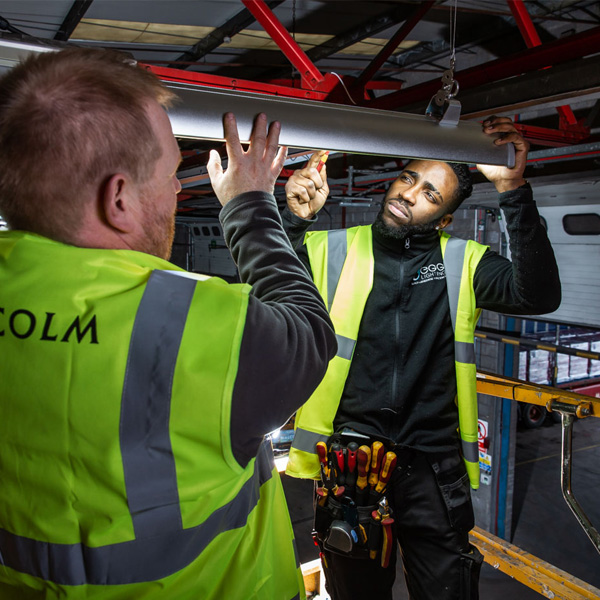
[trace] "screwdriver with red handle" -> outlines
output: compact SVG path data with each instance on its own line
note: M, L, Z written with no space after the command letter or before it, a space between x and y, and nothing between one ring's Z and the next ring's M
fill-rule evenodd
M356 486L356 504L363 507L366 503L367 495L367 486L368 480L367 480L369 465L371 457L371 449L366 444L359 447L357 454L357 468L358 476Z
M368 481L370 488L368 500L369 505L375 503L380 495L376 492L376 488L379 482L379 477L382 467L385 454L385 449L382 442L376 441L372 443L372 448L370 470Z
M383 462L379 475L378 483L375 488L375 491L378 495L383 493L390 478L396 466L397 458L395 453L390 451L386 453Z
M336 482L338 486L345 486L345 475L344 471L345 467L345 463L344 454L342 446L338 443L333 443L331 447L331 456L333 465L335 470Z
M327 446L325 442L320 441L316 445L317 454L320 462L321 476L323 482L323 486L328 489L333 489L333 481L331 477L331 473L330 468L328 464L328 459Z
M323 167L327 160L329 153L329 151L324 151L326 152L322 155L316 168L319 173L320 173Z
M371 452L370 472L368 480L369 486L373 489L377 486L379 475L385 452L384 446L382 442L376 441L372 443Z
M347 445L346 452L346 478L345 483L348 493L353 496L357 478L357 460L358 444L355 442L351 442Z

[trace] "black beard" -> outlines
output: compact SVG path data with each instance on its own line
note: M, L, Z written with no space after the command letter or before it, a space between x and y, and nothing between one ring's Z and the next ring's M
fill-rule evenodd
M403 240L412 235L426 233L435 230L439 220L437 219L425 224L415 225L410 224L393 226L389 225L383 220L384 205L383 203L373 225L373 230L384 239Z

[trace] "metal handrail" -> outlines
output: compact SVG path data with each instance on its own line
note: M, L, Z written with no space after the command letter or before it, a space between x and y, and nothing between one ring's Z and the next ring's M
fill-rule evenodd
M480 371L477 375L477 391L480 393L543 406L549 410L560 413L562 426L561 455L561 488L564 499L596 549L600 554L600 534L591 522L577 501L573 492L571 483L572 465L572 440L573 424L575 420L591 416L600 417L600 399L598 399L548 386L534 384L516 379L496 375L491 373Z
M597 551L600 553L600 534L590 521L573 494L571 483L572 465L572 435L573 423L578 416L572 412L572 407L568 406L560 409L552 408L561 413L562 437L561 460L561 487L563 496L568 505Z

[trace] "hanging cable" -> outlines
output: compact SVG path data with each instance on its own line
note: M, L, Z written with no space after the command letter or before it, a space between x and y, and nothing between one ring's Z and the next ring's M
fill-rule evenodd
M454 69L455 60L456 56L456 40L457 18L458 9L457 8L457 1L459 0L454 0L454 6L450 11L450 41L451 51L450 64L452 69Z
M458 94L459 88L459 84L454 78L454 73L456 54L456 38L458 7L457 6L458 0L454 0L454 3L450 10L449 36L450 48L450 64L448 69L444 71L441 80L443 85L438 92L432 97L426 110L426 115L446 124L456 124L460 116L460 102L452 99Z
M331 71L331 74L337 77L346 93L352 104L356 105L356 103L352 97L340 75L338 73Z

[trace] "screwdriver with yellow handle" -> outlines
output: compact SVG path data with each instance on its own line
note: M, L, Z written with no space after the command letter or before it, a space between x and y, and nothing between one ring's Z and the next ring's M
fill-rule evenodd
M373 490L377 485L380 471L385 451L383 443L378 441L374 441L371 447L371 455L370 472L368 480L369 485Z
M368 469L371 457L371 451L370 447L366 445L361 445L357 451L357 465L358 475L356 485L356 503L360 506L364 506L366 502Z
M329 151L325 151L325 153L321 156L318 164L316 168L319 173L320 173L327 160L329 153Z
M317 454L319 458L320 465L321 471L321 477L323 482L323 486L327 489L333 489L333 480L331 472L331 468L328 463L328 455L327 446L325 442L319 441L316 445Z
M379 476L378 482L375 488L375 492L378 494L382 494L385 489L388 482L396 466L397 458L396 454L390 451L386 453L383 462Z

